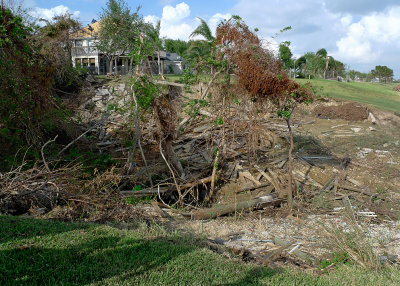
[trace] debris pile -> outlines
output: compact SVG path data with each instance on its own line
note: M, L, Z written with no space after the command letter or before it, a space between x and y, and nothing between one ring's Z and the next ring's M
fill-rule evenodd
M315 113L317 117L327 119L342 119L350 121L362 121L368 119L369 114L368 110L364 107L360 105L353 103L347 103L345 104L328 106L322 105L318 106L314 109L314 113Z

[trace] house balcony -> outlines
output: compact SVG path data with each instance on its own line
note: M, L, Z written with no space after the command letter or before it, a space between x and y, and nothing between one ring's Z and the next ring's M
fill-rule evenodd
M80 47L72 47L72 48L71 52L73 57L90 56L96 56L98 55L98 51L96 47L84 46Z

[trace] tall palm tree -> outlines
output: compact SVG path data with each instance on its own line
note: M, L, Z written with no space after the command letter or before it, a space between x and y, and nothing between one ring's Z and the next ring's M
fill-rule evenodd
M334 59L330 56L329 56L327 51L325 50L327 49L322 48L316 52L316 56L320 58L325 60L325 66L323 74L323 78L326 79L326 74L327 72L330 59Z

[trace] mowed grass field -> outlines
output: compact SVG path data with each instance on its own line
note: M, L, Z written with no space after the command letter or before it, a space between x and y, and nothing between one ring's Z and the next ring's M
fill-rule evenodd
M229 260L211 251L203 246L202 239L173 232L167 232L163 227L153 224L140 223L125 225L106 225L82 223L68 223L38 219L4 216L0 216L0 285L204 285L350 285L399 285L400 277L400 270L390 267L380 272L362 269L354 265L343 265L328 274L321 274L288 269L273 269L245 263L235 260Z
M312 80L300 79L295 80L302 84L309 82L317 90L317 94L345 100L357 102L370 105L377 108L400 113L400 92L393 91L393 87L397 84L370 83L362 82L342 82L330 80L316 79Z

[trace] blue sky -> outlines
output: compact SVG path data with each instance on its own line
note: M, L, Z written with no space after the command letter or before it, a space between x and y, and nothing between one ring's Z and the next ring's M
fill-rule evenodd
M163 9L166 5L170 5L174 6L179 3L184 2L190 6L193 16L198 16L204 18L210 18L217 13L226 13L223 11L229 11L230 9L236 1L228 0L223 0L209 1L211 0L195 1L190 0L188 1L158 0L135 1L130 0L126 1L130 7L135 8L142 5L141 12L144 15L162 15ZM49 9L62 5L68 7L72 11L80 11L80 18L82 22L88 22L94 18L98 18L98 14L105 5L107 1L105 0L66 0L62 1L58 0L37 0L33 1L24 1L30 4L31 7L37 7Z
M327 49L330 55L346 64L353 69L367 72L377 65L386 65L395 70L396 77L400 76L400 0L265 0L210 0L194 1L155 0L139 1L127 0L128 5L133 8L142 5L141 13L150 23L161 19L161 30L162 36L187 40L190 33L198 24L197 16L204 18L214 30L219 21L234 14L240 15L250 27L259 28L259 33L274 49L280 41L291 41L291 49L296 57L310 51L314 52L321 48ZM93 18L97 19L101 8L105 6L106 0L24 0L24 5L31 8L33 16L49 18L53 15L67 11L78 17L85 26ZM292 26L292 31L281 35L274 40L270 37L285 26Z

